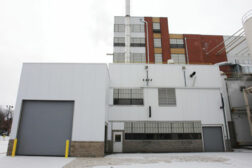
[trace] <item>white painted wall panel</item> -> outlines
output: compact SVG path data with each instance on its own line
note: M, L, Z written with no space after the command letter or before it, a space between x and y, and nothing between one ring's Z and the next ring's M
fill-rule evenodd
M112 130L124 130L124 123L122 122L113 122L112 125Z
M130 50L131 53L145 53L145 47L131 47ZM114 53L125 53L125 47L114 47Z
M147 84L142 80L146 77L145 64L109 64L109 71L111 80L110 87L143 87ZM218 67L217 66L203 65L186 65L186 79L187 87L200 88L221 88L221 79ZM149 76L152 80L149 85L151 87L184 87L185 85L184 74L182 69L182 65L161 65L149 64ZM190 78L190 74L195 71L196 73L195 77Z
M247 87L252 86L252 81L238 80L227 80L228 93L229 97L230 104L231 108L241 108L245 109L245 104L244 100L243 93L241 90L241 87ZM250 106L252 106L252 95L250 94L249 93L248 98Z
M125 17L123 16L115 16L114 19L114 23L117 24L124 24L125 22Z
M34 64L24 64L21 77L14 118L11 134L11 139L16 138L18 123L21 107L22 100L26 99L37 100L75 100L73 123L72 140L77 141L104 141L104 128L106 109L106 101L108 94L107 95L108 76L106 64L62 64L50 63Z
M110 106L109 120L114 121L140 121L144 120L157 121L193 121L198 120L202 121L202 124L223 124L223 114L222 109L220 109L221 104L220 91L219 89L176 89L177 105L175 106L158 106L158 88L144 88L144 106ZM149 114L148 109L150 105L152 109L152 116L150 119L148 115Z

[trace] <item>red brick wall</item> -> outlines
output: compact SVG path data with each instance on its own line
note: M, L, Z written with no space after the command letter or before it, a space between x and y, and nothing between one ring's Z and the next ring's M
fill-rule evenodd
M227 58L224 43L221 42L225 41L223 40L223 36L215 36L205 35L201 35L201 38L202 46L204 49L203 55L205 62L211 63L214 64L220 62L227 61ZM224 48L223 52L219 54L218 55L218 51L219 51ZM215 49L214 48L215 47L220 44L221 43L223 43L220 46ZM210 50L214 49L213 51ZM210 53L207 52L211 51ZM206 54L207 53L209 54Z
M163 63L167 63L167 60L170 59L171 59L170 46L169 34L168 23L168 19L166 18L160 18L160 22L161 34L162 52L163 59Z
M149 46L149 59L150 63L154 63L155 59L154 58L154 46L153 33L152 18L153 17L146 17L144 18L148 23L148 30ZM146 39L146 62L148 62L147 49L147 35L145 39ZM145 36L146 34L147 30L146 32L146 26L145 29Z
M186 39L186 43L189 60L189 63L192 64L214 64L220 62L227 61L227 58L225 48L221 54L217 54L219 50L226 46L224 46L224 44L221 45L212 51L211 51L214 47L223 42L223 36L200 35L191 35L185 34L184 36ZM210 51L212 52L208 53Z
M204 63L204 60L202 52L204 51L202 51L201 40L200 35L189 35L185 34L184 36L187 50L186 52L187 52L189 60L189 63L194 64L200 63Z

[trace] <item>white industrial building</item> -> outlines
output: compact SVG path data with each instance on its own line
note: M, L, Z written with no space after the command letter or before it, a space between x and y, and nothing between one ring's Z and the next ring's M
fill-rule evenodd
M8 152L11 153L14 139L17 138L17 155L54 155L59 156L64 155L66 140L70 140L70 156L102 156L106 153L121 152L188 152L211 151L227 151L226 141L228 138L223 105L221 96L222 90L222 81L218 66L208 65L169 65L145 64L91 64L71 63L67 64L53 63L25 63L23 67L17 99Z
M231 122L232 118L230 111L233 104L228 97L232 94L219 69L219 65L151 64L132 64L128 62L138 62L145 58L145 50L149 45L143 46L144 35L142 18L129 19L129 1L126 2L125 33L115 33L115 40L118 44L114 49L115 59L119 62L124 59L125 64L114 64L50 63L27 63L23 65L16 105L8 149L9 156L15 147L17 141L16 155L63 156L67 147L66 142L70 141L69 152L70 156L89 156L93 157L102 156L106 153L147 152L217 152L230 150L230 142L229 128L227 122ZM252 130L252 119L248 99L252 89L249 82L242 90L244 94L248 123L246 128ZM244 19L244 27L249 49L252 50L252 16ZM139 32L131 35L130 24L138 23ZM116 17L116 22L124 23L120 17ZM130 37L141 38L136 43ZM136 47L141 46L143 47L134 49L130 47L131 43ZM125 43L125 47L120 49L121 41ZM246 136L240 135L242 141ZM149 52L146 52L147 57L149 60ZM233 61L238 58L234 56ZM117 29L120 29L119 23ZM240 126L236 128L245 128Z

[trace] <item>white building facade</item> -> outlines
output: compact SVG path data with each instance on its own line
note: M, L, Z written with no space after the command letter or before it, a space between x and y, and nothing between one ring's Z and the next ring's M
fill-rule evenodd
M108 132L107 137L108 141L107 150L111 152L176 152L181 151L185 152L196 151L225 151L226 130L221 97L221 81L219 69L215 66L201 65L152 65L140 64L109 64L110 84L110 100L108 118ZM220 134L219 140L207 137L211 134ZM216 145L210 143L216 140ZM204 136L203 132L205 132L206 139L204 141Z
M108 68L106 64L46 64L24 64L22 72L8 151L9 156L13 148L14 139L17 139L17 155L47 155L60 156L64 155L66 141L70 140L70 156L102 156L106 153L129 152L189 152L212 151L226 151L227 129L225 119L225 112L221 98L222 86L220 72L217 66L207 65L169 65L141 64L109 64Z

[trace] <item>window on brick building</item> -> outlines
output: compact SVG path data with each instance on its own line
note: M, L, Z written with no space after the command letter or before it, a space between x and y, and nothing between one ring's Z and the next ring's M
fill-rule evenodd
M161 48L161 39L159 38L154 38L154 47L157 48Z
M184 40L182 39L170 39L170 48L184 48Z
M160 33L161 31L160 27L160 23L153 23L153 32L156 33Z
M185 54L171 54L171 57L175 64L185 64L186 63Z
M162 63L163 62L162 55L163 54L156 54L154 55L155 59L155 63Z

